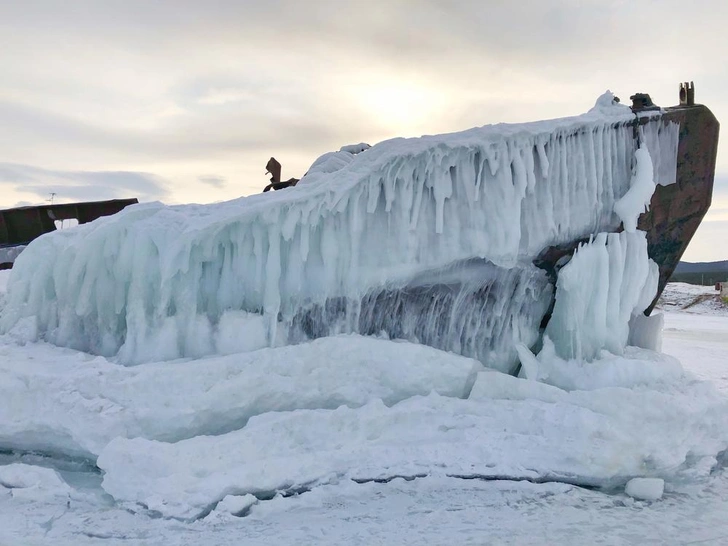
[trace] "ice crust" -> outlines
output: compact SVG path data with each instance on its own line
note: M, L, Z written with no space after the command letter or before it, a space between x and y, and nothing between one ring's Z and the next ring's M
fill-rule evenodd
M612 209L630 188L635 148L634 115L606 94L589 113L573 118L517 125L494 125L446 135L390 140L367 149L344 149L317 160L305 182L295 187L215 205L167 207L157 203L132 206L114 216L38 238L19 257L9 284L8 303L0 317L0 333L19 327L52 343L119 359L123 364L221 353L219 331L229 313L247 312L263 315L267 345L300 341L306 310L335 309L319 332L368 332L372 329L476 357L495 368L511 372L516 362L514 341L530 345L537 336L548 287L530 262L546 247L618 228L619 220ZM373 317L371 305L433 273L472 267L473 259L490 268L493 284L519 286L515 298L501 298L489 317L476 317L483 306L482 295L497 293L486 285L462 284L450 292L453 308L473 319L460 324L446 323L414 304L401 329ZM640 128L658 173L674 172L673 129L656 116ZM253 323L252 348L258 347L259 326ZM521 283L505 278L511 273L529 282Z

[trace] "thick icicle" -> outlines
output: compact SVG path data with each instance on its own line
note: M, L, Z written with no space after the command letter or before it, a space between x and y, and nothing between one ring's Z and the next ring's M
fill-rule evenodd
M648 257L645 232L601 233L591 242L580 247L569 263L562 268L558 277L555 306L546 333L553 342L560 357L568 359L591 360L597 357L603 348L614 354L621 354L627 344L630 330L629 325L632 316L645 310L656 294L659 273L657 265Z

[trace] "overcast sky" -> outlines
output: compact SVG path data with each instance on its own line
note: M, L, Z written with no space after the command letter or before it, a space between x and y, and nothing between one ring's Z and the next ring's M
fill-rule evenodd
M300 176L317 156L348 143L454 131L489 123L528 121L583 113L607 87L625 100L636 91L649 92L656 103L667 107L678 102L678 82L688 79L696 81L696 100L709 106L719 120L728 120L728 1L457 0L274 0L22 1L0 0L0 207L45 201L53 191L59 201L133 196L172 203L220 201L260 191L267 182L264 165L272 154L283 163L283 177ZM728 145L719 150L714 206L685 258L695 260L728 259Z

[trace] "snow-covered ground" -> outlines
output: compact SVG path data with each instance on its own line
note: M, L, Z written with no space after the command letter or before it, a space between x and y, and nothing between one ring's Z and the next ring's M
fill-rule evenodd
M664 290L659 303L658 308L664 311L684 311L688 313L707 315L715 315L722 316L726 314L727 306L721 299L720 294L713 286L702 286L683 283L669 283Z
M605 355L591 363L533 359L526 375L539 377L539 382L484 370L476 361L414 344L353 336L326 338L305 344L201 359L150 363L128 368L98 357L41 343L24 343L22 332L0 337L0 544L280 544L719 544L728 542L728 458L723 450L728 444L728 309L698 303L683 311L666 311L663 351L680 359L687 374L674 359L631 347L623 357ZM665 495L657 501L636 500L625 493L625 484L633 477L665 479ZM661 308L685 306L703 289L670 284ZM0 304L8 273L0 271Z

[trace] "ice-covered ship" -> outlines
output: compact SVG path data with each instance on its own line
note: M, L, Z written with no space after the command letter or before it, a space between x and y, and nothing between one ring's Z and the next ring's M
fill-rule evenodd
M527 124L486 126L452 134L388 140L370 148L354 146L321 157L294 187L215 205L165 206L157 203L132 206L113 216L35 240L17 260L0 326L5 333L24 324L36 336L57 344L117 358L125 363L205 355L301 341L344 332L407 339L476 358L489 367L512 373L519 367L519 348L540 346L544 330L575 354L587 357L581 346L618 348L627 342L629 316L649 312L710 204L718 138L718 123L707 107L693 104L691 85L678 107L656 108L645 95L634 95L632 108L621 104L608 92L582 116ZM582 266L574 258L570 275L564 275L561 300L556 294L562 268L580 244L584 244ZM585 342L583 336L599 331L602 338ZM580 320L590 325L589 334L579 334Z

